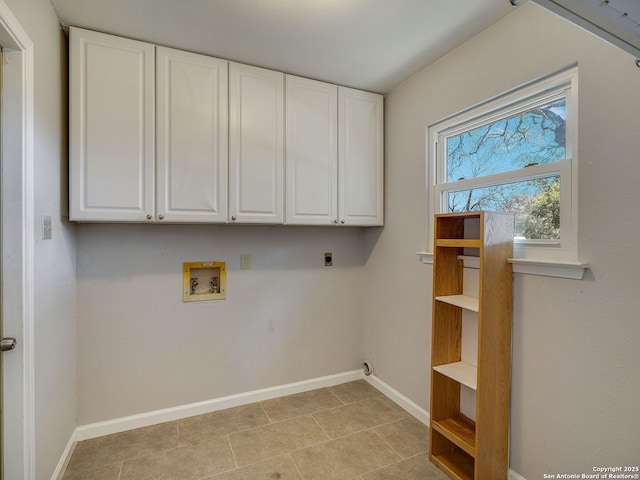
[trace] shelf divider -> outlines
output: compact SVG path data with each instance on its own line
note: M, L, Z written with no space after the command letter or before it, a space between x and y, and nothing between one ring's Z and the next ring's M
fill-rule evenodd
M446 473L453 479L460 480L474 480L474 464L473 459L460 450L454 450L443 454L432 457L432 461L435 463Z
M454 417L444 419L433 422L433 428L445 437L463 450L471 456L475 458L476 454L475 426L475 422L463 415L459 415Z
M477 298L466 295L447 295L445 296L435 296L436 300L453 305L475 312L479 312L479 299Z
M462 384L474 390L477 390L477 367L476 367L465 362L461 361L432 367L433 370Z
M454 247L477 248L481 248L481 241L478 239L448 239L435 239L435 247Z

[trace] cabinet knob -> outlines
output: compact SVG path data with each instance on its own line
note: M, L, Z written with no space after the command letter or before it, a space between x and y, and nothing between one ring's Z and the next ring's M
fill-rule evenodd
M150 220L153 218L152 214L147 214L146 217L149 221Z
M159 214L158 217L159 220L163 220L164 218L164 214Z
M236 221L237 217L235 215L231 217L232 221Z
M336 224L338 223L338 219L334 219L333 223Z
M340 221L341 224L345 224L345 220L344 219Z

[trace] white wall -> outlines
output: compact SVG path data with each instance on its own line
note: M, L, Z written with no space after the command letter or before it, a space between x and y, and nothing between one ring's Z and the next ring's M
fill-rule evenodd
M382 296L370 283L364 292L365 354L373 360L379 377L428 410L432 267L420 264L415 253L427 247L425 179L425 127L440 119L538 77L579 62L579 257L593 265L583 281L519 275L514 279L514 319L511 436L511 468L530 480L542 478L544 473L591 473L594 466L637 465L640 440L640 418L638 414L640 347L638 277L640 224L636 212L640 199L638 180L640 176L640 73L632 57L531 3L527 4L393 91L386 99L386 226L379 239L365 238L372 250L364 273L368 281L389 287Z
M154 410L356 369L362 365L362 341L361 308L362 272L366 254L362 249L362 230L345 228L167 225L109 225L85 224L78 226L78 421L81 425ZM227 300L182 303L182 262L209 261L227 261ZM240 270L240 253L252 254L252 270ZM333 252L333 267L323 267L324 252Z
M34 148L36 240L34 256L35 266L35 440L36 479L49 479L75 427L76 403L75 362L76 349L75 326L75 229L64 220L63 213L66 209L67 146L66 139L66 44L57 19L47 0L4 0L34 44L35 81L34 90ZM45 241L41 240L40 219L42 215L52 216L53 239Z

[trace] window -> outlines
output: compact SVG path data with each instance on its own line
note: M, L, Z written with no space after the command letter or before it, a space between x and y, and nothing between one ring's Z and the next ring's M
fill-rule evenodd
M575 260L577 256L577 190L576 134L577 130L577 69L573 68L523 87L428 127L428 176L430 223L431 228L434 213L460 212L478 210L513 212L515 216L515 257L550 261Z

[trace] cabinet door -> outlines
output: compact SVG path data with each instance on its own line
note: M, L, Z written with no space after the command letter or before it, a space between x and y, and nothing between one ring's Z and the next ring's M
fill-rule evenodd
M227 222L227 165L228 161L227 86L228 65L226 61L187 52L157 47L157 174L156 178L157 196L157 220L167 222Z
M339 136L338 140L339 150L338 163L339 195L338 199L340 224L350 225L373 226L383 225L383 96L343 87L339 87L339 116Z
M81 221L148 221L153 218L154 204L154 45L81 29L70 28L70 219Z
M239 64L231 63L229 74L229 118L230 126L229 149L229 215L232 222L283 224L284 170L284 73Z
M286 80L286 223L293 224L323 225L337 223L337 86L313 80L287 75Z

